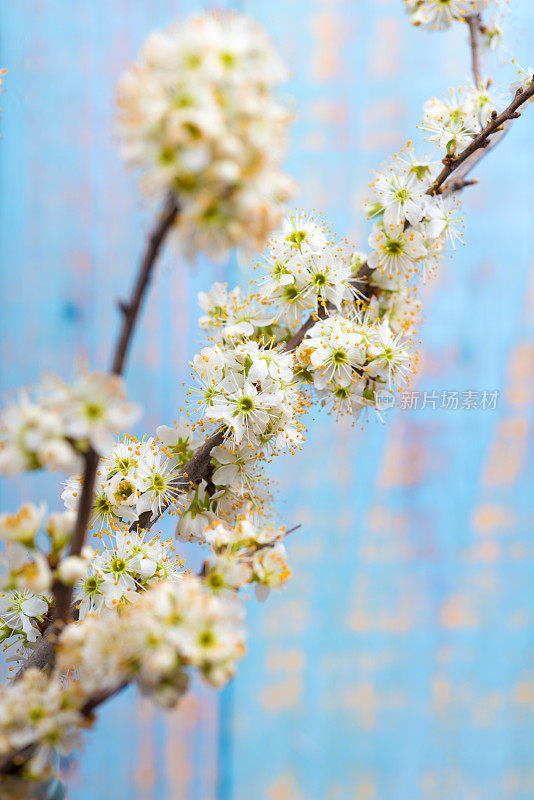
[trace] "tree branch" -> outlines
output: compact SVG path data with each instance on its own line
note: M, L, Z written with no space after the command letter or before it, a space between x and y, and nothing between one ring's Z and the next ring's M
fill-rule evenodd
M482 26L482 22L480 14L475 14L470 16L465 20L469 28L472 65L472 70L475 86L480 89L481 87L480 50L480 38Z
M112 358L110 370L112 374L122 375L136 322L162 245L178 214L179 207L174 193L169 193L155 228L150 236L136 280L129 301L119 301L118 305L122 315L122 325Z
M85 467L75 526L69 549L69 556L79 556L82 550L92 510L94 493L94 487L99 460L98 454L91 447L84 456ZM56 607L54 620L54 624L58 630L69 620L71 613L71 606L73 590L72 586L56 581L56 585L53 587Z

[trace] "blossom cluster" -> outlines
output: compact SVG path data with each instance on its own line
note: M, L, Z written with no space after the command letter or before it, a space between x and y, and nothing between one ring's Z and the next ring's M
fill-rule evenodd
M447 248L461 238L457 203L435 194L440 159L447 163L483 129L496 104L481 86L426 103L422 128L441 151L437 162L416 157L410 148L394 156L375 176L365 208L373 225L366 254L337 239L321 221L302 214L290 214L272 236L256 269L262 273L249 292L217 283L199 297L207 343L192 361L199 413L158 428L154 437L115 436L137 418L138 407L126 402L120 378L93 373L80 375L70 386L53 377L44 382L33 399L27 392L3 412L0 471L10 474L43 468L79 471L83 455L93 449L99 457L90 527L98 544L70 556L67 549L79 510L82 476L69 477L62 495L67 512L48 516L45 507L26 504L16 513L0 515L0 536L7 556L0 572L0 640L32 648L53 617L53 595L66 586L73 593L78 620L66 624L59 638L55 664L46 675L30 668L20 682L0 691L0 759L29 746L31 753L20 774L23 779L47 778L55 751L68 752L87 723L96 698L107 697L131 681L164 707L173 707L187 689L190 671L196 668L213 687L226 683L246 647L239 591L251 586L260 601L291 576L284 541L287 531L269 525L271 497L265 472L270 459L281 451L299 449L304 439L304 414L315 396L321 404L357 418L364 408L380 411L383 392L401 389L416 366L411 341L418 310L416 283L436 269ZM148 39L137 64L124 75L119 92L119 127L125 159L142 169L149 191L176 195L176 229L187 252L221 252L233 245L260 247L279 220L292 185L279 169L289 117L273 92L285 74L265 35L238 16L202 16ZM479 12L479 0L404 0L415 24L440 28ZM199 575L190 575L171 543L147 531L166 510L177 515L176 538L210 548ZM519 89L532 84L533 72L522 72ZM207 436L213 432L218 443L206 454ZM204 468L190 474L188 465L203 459ZM482 28L490 47L499 35Z
M51 587L54 581L69 582L73 576L78 577L86 568L84 559L80 557L63 557L73 529L75 520L73 512L52 513L46 518L46 506L25 503L15 514L6 513L0 514L0 538L6 546L6 557L0 569L0 640L8 645L17 643L25 647L30 646L40 637L52 603Z
M204 574L206 585L215 593L236 591L248 584L254 584L257 599L265 600L271 588L282 588L290 576L286 550L283 542L286 532L283 528L276 530L272 525L258 529L246 516L238 519L234 527L219 523L206 529L205 536L212 549L214 554L204 565Z
M501 17L498 13L498 0L403 0L407 12L413 25L430 30L442 30L448 28L455 22L465 22L471 17L476 17L481 41L488 50L496 50L502 45L504 37ZM490 4L496 8L490 20L481 20L478 16L482 10L487 11Z
M285 151L288 126L291 118L286 107L276 98L275 89L286 77L285 68L264 32L247 18L230 14L195 16L164 31L153 32L146 41L136 64L124 73L118 88L118 132L122 142L122 153L127 162L143 170L145 187L153 193L172 191L177 197L180 210L176 223L177 232L186 253L192 256L200 249L217 256L236 244L249 249L258 249L283 215L284 206L294 189L292 180L279 169Z
M311 217L291 214L269 242L266 253L258 268L263 271L255 295L255 312L245 318L240 309L250 308L250 299L219 284L199 299L206 314L201 320L201 326L216 344L195 357L193 366L202 385L201 394L207 419L218 420L227 426L233 448L252 444L256 453L268 443L274 451L300 443L299 415L289 411L292 404L301 415L308 404L306 387L313 386L321 400L357 417L364 407L373 405L377 381L389 388L403 384L412 362L405 335L414 311L407 287L398 285L384 276L382 289L376 288L370 310L365 314L357 286L358 270L366 263L366 256L329 235L327 228ZM284 414L290 429L283 428L281 437L272 436L273 393L288 403ZM290 349L291 339L297 325L306 323L307 329L300 345ZM241 460L252 461L245 448L239 455ZM226 396L230 389L232 398Z
M425 103L422 129L428 133L428 141L437 143L439 147L446 148L448 155L454 154L459 150L464 149L482 130L488 122L495 107L495 102L488 90L483 87L470 86L457 93L451 91L447 98L438 98L434 97Z
M61 636L55 670L50 675L33 668L26 671L20 680L0 689L0 758L27 748L32 748L19 779L26 781L42 781L50 777L57 752L66 753L80 745L79 732L89 725L92 699L103 693L115 691L132 680L156 702L167 708L174 706L188 687L188 669L197 669L209 683L220 688L234 674L236 662L246 652L242 605L229 597L213 594L199 577L189 576L178 582L164 582L137 596L136 601L120 612L104 612L105 616L88 615L81 622L68 624ZM1 791L15 791L16 779L1 782Z
M80 467L80 456L92 447L97 453L106 453L113 445L113 439L118 428L124 429L136 422L140 415L140 406L126 401L123 383L121 377L95 372L82 372L69 384L54 376L47 377L36 390L33 397L28 391L22 391L17 401L5 407L0 416L0 473L10 475L42 468L73 471Z
M142 514L148 513L151 518L159 516L162 510L170 506L179 507L181 490L178 479L182 465L189 459L197 444L189 434L183 440L179 429L162 426L157 429L157 439L150 437L141 441L130 435L123 436L101 460L98 467L91 523L93 527L119 526L127 522L137 522ZM74 475L67 480L61 496L68 509L77 509L81 491L82 475Z
M82 713L84 697L80 686L73 682L65 683L58 674L51 675L33 668L26 671L21 679L0 688L0 705L2 712L0 723L0 758L27 748L33 748L19 775L5 778L0 783L2 798L36 798L33 788L36 782L43 782L53 776L58 751L65 755L81 746L80 732L89 726L89 718Z
M434 271L443 255L447 241L454 245L461 236L460 230L461 220L456 201L433 195L432 188L436 175L434 162L417 160L410 149L403 157L396 156L385 168L378 172L370 186L371 193L366 202L367 215L375 222L368 241L371 250L367 259L368 266L383 276L373 279L381 289L391 291L395 280L399 289L408 286L411 278L422 273L425 277Z
M134 680L163 705L173 705L186 688L187 682L183 671L185 667L195 667L215 686L223 685L233 674L236 661L244 654L245 640L242 605L235 599L225 596L217 596L208 589L200 577L188 575L177 581L160 582L148 591L138 593L133 602L119 612L103 611L105 616L90 614L79 623L68 626L61 640L57 667L63 672L75 669L86 694L92 694L127 680Z
M88 559L87 568L79 583L75 597L79 618L84 619L88 613L95 614L103 610L124 607L134 601L134 595L150 588L162 581L176 581L182 577L185 561L177 558L171 540L164 541L157 535L150 538L145 530L131 530L125 529L108 531L109 541L102 549L93 551Z

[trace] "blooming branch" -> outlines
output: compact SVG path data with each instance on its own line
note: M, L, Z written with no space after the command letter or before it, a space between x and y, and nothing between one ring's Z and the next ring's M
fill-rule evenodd
M415 25L443 28L456 21L469 23L475 84L444 99L432 98L425 104L422 128L439 150L439 162L417 157L410 145L376 173L366 207L372 225L368 254L335 239L322 221L295 212L281 219L293 183L279 170L290 115L273 93L285 71L262 31L241 16L197 16L183 26L149 36L136 65L120 81L118 125L126 160L142 170L144 187L166 200L148 244L129 300L120 304L122 323L109 374L82 373L70 385L52 377L4 409L0 470L9 474L45 468L74 471L61 492L67 512L47 516L46 507L26 503L17 513L0 515L0 534L10 555L0 579L1 639L18 645L27 657L14 682L0 691L0 772L3 790L15 793L25 782L46 780L52 773L53 753L77 747L79 731L91 723L95 709L131 682L163 707L173 707L187 689L192 670L216 688L230 680L245 649L244 612L239 593L252 587L259 601L291 577L284 540L290 531L272 526L273 500L266 469L275 456L303 447L306 413L314 402L355 420L373 411L380 416L381 400L406 384L418 361L412 342L419 306L416 297L419 280L436 271L447 249L461 238L462 218L449 196L470 183L465 175L499 140L534 92L533 71L525 72L509 106L500 113L480 78L479 42L491 43L495 37L481 20L478 0L404 0ZM199 297L205 346L193 357L187 416L141 437L114 434L136 420L138 409L126 400L121 378L132 339L161 247L173 233L187 254L265 247L249 291L216 283ZM209 552L199 575L189 574L173 543L150 531L165 513L176 518L176 540L200 542ZM91 530L94 548L84 542Z

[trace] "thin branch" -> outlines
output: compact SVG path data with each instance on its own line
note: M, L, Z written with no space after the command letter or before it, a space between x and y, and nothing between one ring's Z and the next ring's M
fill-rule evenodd
M472 65L472 70L475 86L481 89L480 45L480 38L482 27L482 22L480 14L475 14L470 16L465 20L469 28Z
M136 280L129 301L119 301L118 305L122 314L122 324L119 336L113 353L110 372L113 374L122 375L136 322L162 245L178 214L179 208L174 192L169 194L154 230L150 236Z
M75 526L69 549L69 556L79 556L82 550L94 500L94 488L99 460L98 454L91 447L84 456L85 467L83 477L80 500L78 506ZM54 624L59 629L69 620L71 613L71 606L73 590L71 586L57 581L54 590L56 605Z
M499 144L506 135L513 121L514 120L508 120L499 131L494 134L486 145L470 155L458 168L454 170L454 179L446 182L441 188L440 195L445 196L453 192L459 191L467 186L477 182L466 180L466 177L483 158L493 149Z

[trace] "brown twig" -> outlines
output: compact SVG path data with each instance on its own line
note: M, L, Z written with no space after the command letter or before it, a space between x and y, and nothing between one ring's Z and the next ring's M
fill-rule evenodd
M480 52L480 38L482 27L482 22L480 14L475 14L470 16L465 20L469 28L472 63L472 69L475 86L480 89L481 85Z
M78 505L76 521L70 544L69 551L69 556L80 556L83 547L92 509L94 498L94 488L99 460L99 456L91 447L84 456L84 462L85 466L83 475L80 500ZM73 590L71 586L57 581L54 587L55 605L55 613L54 624L58 630L69 620L71 613L71 606Z
M113 353L110 370L112 374L122 375L133 333L134 328L162 245L177 216L179 209L175 194L169 193L155 228L150 236L136 280L129 301L119 301L118 305L122 315L122 323L120 333Z

